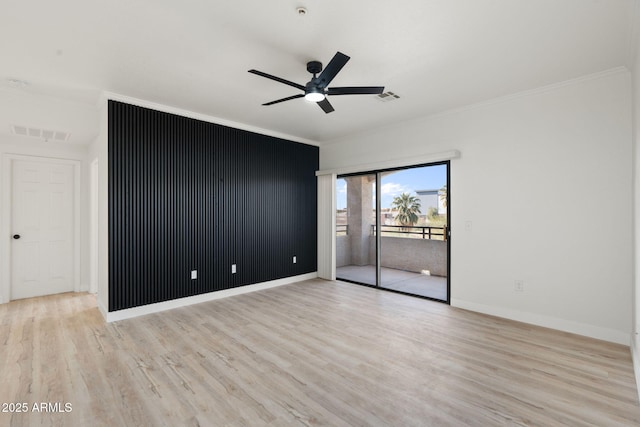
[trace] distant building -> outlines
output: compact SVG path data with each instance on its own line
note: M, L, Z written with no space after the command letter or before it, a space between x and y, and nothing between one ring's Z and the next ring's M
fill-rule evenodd
M392 211L388 208L382 210L380 214L381 222L382 225L395 225L395 217L398 213Z
M447 211L446 207L444 205L444 201L439 197L443 192L434 188L433 190L416 190L417 197L420 201L421 206L420 210L422 215L428 214L430 208L434 207L438 209L438 215L446 215Z

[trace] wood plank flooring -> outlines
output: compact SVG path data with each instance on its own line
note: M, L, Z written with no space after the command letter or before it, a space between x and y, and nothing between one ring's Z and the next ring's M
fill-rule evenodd
M344 283L313 280L109 324L104 323L91 294L66 294L11 302L0 306L0 403L28 403L28 413L0 413L0 426L183 426L485 426L518 425L623 426L640 425L640 413L630 354L627 347L456 309L440 303ZM58 403L57 412L31 412L34 403ZM73 406L71 412L58 412L67 402Z

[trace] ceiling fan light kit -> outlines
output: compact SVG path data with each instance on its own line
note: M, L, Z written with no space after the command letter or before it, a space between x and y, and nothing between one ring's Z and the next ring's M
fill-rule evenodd
M308 101L317 103L325 113L329 113L335 110L328 100L326 96L341 95L361 95L372 94L377 95L384 92L384 86L329 87L330 83L345 65L349 61L350 57L338 51L324 69L321 62L317 61L311 61L307 63L307 71L313 75L312 79L304 86L269 74L253 69L248 72L294 87L304 92L304 94L295 95L269 102L261 105L267 106L290 100L304 97Z
M312 88L312 89L305 93L305 99L310 102L317 102L315 103L322 101L326 97L324 93L321 92L314 88Z

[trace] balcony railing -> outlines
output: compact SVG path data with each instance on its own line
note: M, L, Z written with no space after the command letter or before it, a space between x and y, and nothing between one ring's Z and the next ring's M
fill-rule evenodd
M383 225L381 229L383 236L416 238L428 240L436 240L447 241L447 226L410 226L388 225ZM348 236L348 224L338 224L336 227L336 236ZM371 235L376 236L376 225L371 225Z
M381 225L381 231L383 236L390 236L405 237L402 235L409 235L406 237L419 238L431 240L440 240L447 241L447 226L437 227L439 226L411 226L389 225ZM376 225L372 225L371 228L372 235L376 236Z

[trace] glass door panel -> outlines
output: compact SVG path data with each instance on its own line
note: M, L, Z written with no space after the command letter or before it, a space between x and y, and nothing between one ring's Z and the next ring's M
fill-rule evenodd
M379 244L380 260L380 280L379 287L392 290L426 297L448 302L448 246L447 235L448 227L447 204L447 164L380 172L381 201L379 226L381 235Z
M374 234L374 229L376 222L376 174L363 174L338 177L336 187L337 200L336 207L336 275L338 279L373 286L377 285L376 254L376 240Z

